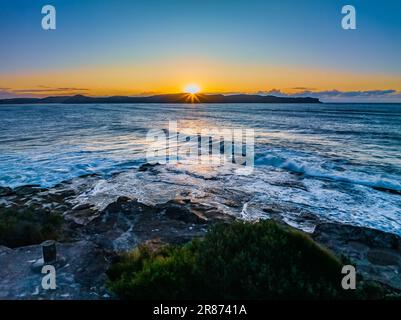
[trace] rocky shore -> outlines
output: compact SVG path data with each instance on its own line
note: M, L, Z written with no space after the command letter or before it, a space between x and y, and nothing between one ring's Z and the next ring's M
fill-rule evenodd
M46 215L46 219L53 215L61 215L62 222L52 234L57 243L58 256L64 261L57 269L57 290L42 290L41 285L42 274L31 269L32 262L41 257L40 237L25 246L14 246L5 239L0 245L0 299L113 299L105 284L107 279L106 272L113 260L118 254L130 250L143 243L157 246L162 243L178 244L186 242L195 237L201 236L215 223L229 223L239 218L222 211L218 206L208 205L195 201L184 193L163 203L151 204L122 195L102 208L91 203L77 203L76 200L97 176L80 177L80 183L64 182L52 188L47 189L36 186L26 186L15 188L0 188L0 224L3 216L10 212L22 212L29 209L33 215ZM301 213L298 218L313 226L312 238L332 250L338 256L343 255L356 264L358 273L366 279L375 281L396 291L401 291L401 238L395 235L371 229L321 221L316 217ZM286 223L280 214L281 208L268 207L264 209L270 218L282 223ZM235 208L242 208L241 196L234 196L225 203ZM151 166L144 166L139 170L146 171L152 170ZM25 231L21 231L21 238Z

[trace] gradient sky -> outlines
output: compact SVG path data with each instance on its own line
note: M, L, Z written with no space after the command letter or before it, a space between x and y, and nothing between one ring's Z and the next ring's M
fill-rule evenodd
M187 83L196 83L206 92L254 92L290 94L324 94L335 99L371 99L381 101L401 101L401 0L370 1L366 0L289 1L227 0L185 0L113 0L0 0L0 97L23 96L42 96L62 94L121 95L180 92ZM41 7L47 4L55 5L57 12L57 31L44 31L41 27ZM357 14L357 30L342 30L341 25L341 7L346 4L354 4Z

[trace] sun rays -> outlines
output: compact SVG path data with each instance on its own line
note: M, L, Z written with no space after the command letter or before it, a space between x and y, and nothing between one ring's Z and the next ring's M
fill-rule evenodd
M200 86L199 86L196 84L189 84L184 87L184 91L186 95L185 97L185 101L186 101L189 103L196 103L200 102L200 101L197 95L201 90Z

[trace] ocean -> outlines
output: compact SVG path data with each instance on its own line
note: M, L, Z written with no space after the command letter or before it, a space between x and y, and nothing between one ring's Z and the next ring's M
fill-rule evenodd
M63 181L82 181L84 175L92 174L97 178L91 180L77 201L93 203L101 209L121 195L134 197L145 203L159 203L185 195L201 203L246 220L264 219L279 211L286 222L307 231L310 226L304 217L312 215L322 220L369 227L401 235L401 104L102 104L74 105L52 104L48 105L0 105L0 186L16 187L26 185L54 186ZM204 128L253 129L255 133L255 146L254 171L249 175L240 175L226 166L211 167L189 160L184 163L160 165L156 174L137 170L146 160L146 152L149 145L145 135L152 129L168 129L170 121L177 121L178 126L190 137ZM230 201L241 202L240 209L229 205Z

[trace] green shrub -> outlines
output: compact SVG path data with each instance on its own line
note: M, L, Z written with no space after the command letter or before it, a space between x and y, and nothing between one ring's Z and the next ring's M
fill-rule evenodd
M178 247L164 246L153 253L147 246L140 246L131 252L120 257L108 271L109 284L113 291L117 292L122 298L133 299L167 297L171 299L180 298L191 292L193 276L193 267L195 263L195 253L191 244L186 246Z
M353 294L341 288L342 270L342 262L302 232L287 228L270 221L264 221L257 223L248 223L238 222L228 225L219 225L214 227L206 235L204 239L192 241L184 246L174 247L169 246L153 251L145 246L141 246L130 253L122 256L112 266L108 272L110 289L123 299L210 299L216 298L227 299L289 299L293 298L314 299L347 298Z
M43 212L38 212L31 208L16 210L0 207L0 245L4 245L13 248L28 245L37 244L49 239L58 239L58 230L62 223L63 219L61 215L53 213Z

